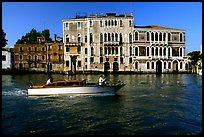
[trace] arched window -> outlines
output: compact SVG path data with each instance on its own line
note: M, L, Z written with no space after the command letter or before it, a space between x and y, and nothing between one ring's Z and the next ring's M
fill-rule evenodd
M160 46L160 56L162 56L162 48Z
M183 69L183 64L184 63L180 62L180 69Z
M148 31L147 33L147 41L151 40L150 39L150 35Z
M103 56L103 49L104 48L100 47L100 56Z
M166 69L166 62L164 62L164 69Z
M90 33L90 43L94 42L93 41L93 35L94 34Z
M114 54L114 47L112 47L112 54Z
M123 53L123 49L124 48L120 47L120 55L124 54Z
M155 55L158 56L158 47L156 47L156 50Z
M112 48L108 47L108 54L111 54L111 49Z
M138 47L135 47L135 56L138 56Z
M104 41L107 42L107 34L105 32L104 37Z
M108 40L109 42L111 38L109 37L111 37L109 32L108 34Z
M168 33L168 41L171 41L171 35L172 34Z
M107 20L105 20L105 26L107 26Z
M114 41L114 33L112 33L112 41Z
M112 19L111 21L111 25L113 26L114 25L114 21Z
M159 33L159 41L162 41L162 33Z
M132 43L132 34L130 32L129 37L129 42Z
M166 48L164 46L163 51L163 55L166 56Z
M115 33L115 41L118 42L118 35L119 34Z
M135 62L135 69L138 69L138 62Z
M181 32L180 34L180 42L184 41L183 40L183 36Z
M120 21L120 25L122 28L123 24L122 20L120 20Z
M155 36L155 41L158 41L158 33L156 31Z
M100 27L102 27L103 26L102 21L101 19L100 21Z
M66 36L66 42L70 42L69 39L70 41L68 33Z
M149 56L149 47L147 47L147 56Z
M151 41L154 41L154 33L152 31L151 36Z
M151 48L152 51L151 52L152 56L154 56L154 47Z
M139 37L138 39L139 35L137 31L135 33L135 41L138 41L139 39Z
M182 48L180 48L180 56L182 56Z
M118 47L116 47L116 54L118 54Z
M150 69L150 65L148 61L147 64L147 69Z
M108 24L109 27L111 24L109 19Z
M170 56L170 46L168 49L168 56Z
M94 49L95 48L91 47L91 56L95 55L94 54Z
M103 35L104 34L100 33L100 43L104 42L103 41Z
M154 69L154 62L151 62L151 69Z
M120 33L120 43L124 42L123 41L122 33Z
M166 33L164 33L163 36L163 41L166 41Z
M81 41L81 35L79 33L77 39L80 44Z
M115 26L117 26L117 21L115 19Z
M171 62L168 62L168 69L171 69Z
M130 47L129 50L130 54L129 52L130 56L132 56L132 47Z
M107 47L105 47L105 54L107 54Z

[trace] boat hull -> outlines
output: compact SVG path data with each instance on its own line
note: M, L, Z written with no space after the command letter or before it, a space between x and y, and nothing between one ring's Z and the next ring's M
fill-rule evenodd
M62 87L58 88L60 87L53 88L55 87L49 88L29 88L28 91L28 95L40 96L41 94L41 96L52 95L77 95L81 94L86 95L90 94L107 93L114 93L118 90L124 86L125 85L115 85L113 86L94 86L78 87Z

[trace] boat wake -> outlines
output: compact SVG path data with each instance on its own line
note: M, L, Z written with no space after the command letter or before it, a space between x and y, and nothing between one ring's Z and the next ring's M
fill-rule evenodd
M6 91L4 91L3 90L2 95L9 96L19 96L26 95L27 94L27 90L25 90L18 88L14 88L14 89Z

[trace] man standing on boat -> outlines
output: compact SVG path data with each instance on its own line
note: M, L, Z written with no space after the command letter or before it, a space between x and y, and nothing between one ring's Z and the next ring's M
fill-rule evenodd
M53 83L53 79L52 76L50 76L46 83L47 84L51 83L52 81Z
M99 80L99 85L105 85L106 83L105 77L104 79L102 75L100 75Z

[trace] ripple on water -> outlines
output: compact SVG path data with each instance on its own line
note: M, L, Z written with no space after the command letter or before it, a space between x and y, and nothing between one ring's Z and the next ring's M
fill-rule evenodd
M27 90L24 90L19 88L15 88L10 90L4 91L3 90L2 95L9 96L19 96L26 95L27 94Z

